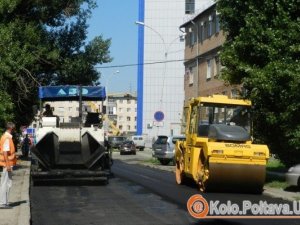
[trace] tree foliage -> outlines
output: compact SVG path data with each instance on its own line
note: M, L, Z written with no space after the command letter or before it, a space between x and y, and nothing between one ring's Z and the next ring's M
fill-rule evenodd
M300 66L299 62L300 50L300 40L299 36L300 32L300 9L298 0L267 0L263 1L253 0L217 0L217 5L221 20L221 25L227 36L221 55L222 62L225 66L223 73L224 80L231 84L242 84L246 90L244 97L251 99L254 105L255 127L255 131L256 138L268 144L272 152L275 153L288 165L300 162Z
M112 61L109 54L110 39L106 40L99 36L86 43L87 35L87 19L91 16L91 11L96 5L95 0L70 0L66 1L54 0L50 1L42 0L2 0L0 4L0 86L0 123L13 116L19 125L25 125L29 123L32 118L32 105L36 103L37 89L39 85L75 84L90 85L95 84L100 77L100 73L95 69L95 65ZM11 114L12 106L14 107L13 114Z

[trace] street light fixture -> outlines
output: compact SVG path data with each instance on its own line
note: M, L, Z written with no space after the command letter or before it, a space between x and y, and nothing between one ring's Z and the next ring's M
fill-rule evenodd
M160 109L162 108L163 98L164 88L166 71L167 69L167 62L169 50L174 43L179 39L181 41L183 41L186 35L186 33L185 32L181 32L184 33L180 35L174 39L167 45L164 38L161 33L157 31L157 30L141 21L135 21L136 26L137 25L140 25L146 27L151 30L158 35L162 42L164 47L164 66L162 80L162 87L160 101ZM158 130L157 131L158 133Z
M165 60L164 67L165 67L163 71L163 85L162 85L164 88L164 84L166 69L166 63L168 58L169 50L174 43L179 39L182 42L187 34L186 33L182 31L183 34L180 35L174 39L167 45L164 38L161 33L157 31L157 30L141 21L135 21L136 26L137 25L140 25L148 28L157 34L161 40L163 44L164 48L164 62ZM163 88L162 91L161 97L160 101L160 104L162 104L163 92Z

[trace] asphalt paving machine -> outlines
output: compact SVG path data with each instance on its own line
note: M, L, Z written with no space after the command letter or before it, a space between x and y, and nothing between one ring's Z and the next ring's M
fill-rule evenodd
M253 144L252 139L251 102L247 100L235 99L231 99L223 95L215 95L208 97L200 97L191 99L189 103L186 118L186 141L177 141L175 150L176 170L176 183L182 184L189 180L193 180L198 184L201 191L217 191L261 193L262 192L266 174L266 164L269 157L269 148L265 145Z
M39 119L35 134L36 144L31 148L32 158L31 177L33 182L43 180L104 180L107 184L109 178L111 161L109 151L105 143L104 132L102 125L101 116L97 113L84 112L84 118L82 105L84 101L104 101L106 96L105 87L93 86L45 86L39 88L39 96L41 103ZM72 117L70 121L66 122L60 120L58 116L48 113L42 112L43 102L51 103L57 101L63 101L68 103L70 101L78 101L78 116ZM64 108L68 111L68 106Z

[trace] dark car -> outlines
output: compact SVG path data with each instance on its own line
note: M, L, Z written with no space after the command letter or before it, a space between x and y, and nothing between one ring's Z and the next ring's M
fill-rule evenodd
M127 138L123 136L112 136L108 137L108 144L110 148L119 148L121 145Z
M129 140L128 141L124 141L120 146L119 148L120 152L120 155L127 154L132 154L136 155L136 147L133 141Z

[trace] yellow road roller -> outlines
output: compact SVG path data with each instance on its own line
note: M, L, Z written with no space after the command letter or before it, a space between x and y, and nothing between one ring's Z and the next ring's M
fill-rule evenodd
M269 150L267 145L252 144L252 135L251 102L247 100L235 99L231 99L223 95L214 95L209 97L200 97L191 99L186 112L186 126L185 130L186 136L186 141L177 141L175 150L176 170L176 180L177 184L182 184L189 180L193 180L199 185L199 189L204 192L209 191L243 192L262 193L266 174L266 164L269 157Z

